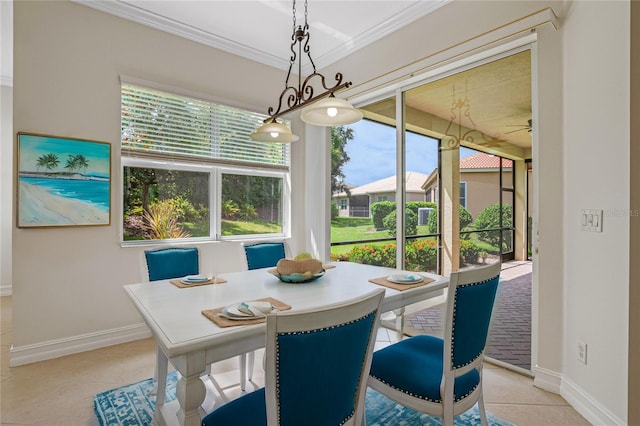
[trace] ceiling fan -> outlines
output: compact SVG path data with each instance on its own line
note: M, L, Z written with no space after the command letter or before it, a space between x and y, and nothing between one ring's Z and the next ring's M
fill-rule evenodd
M526 125L510 125L507 127L519 127L519 128L505 133L505 134L509 134L517 132L524 130L527 130L527 132L531 133L532 125L532 119L528 119Z

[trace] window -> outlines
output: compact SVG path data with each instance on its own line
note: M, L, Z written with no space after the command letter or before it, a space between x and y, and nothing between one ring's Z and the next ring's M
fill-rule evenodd
M375 201L379 202L382 202L387 201L387 196L377 196L377 200Z
M467 206L467 182L462 182L461 180L460 185L460 204L461 206L466 208Z
M348 200L344 199L340 200L340 206L341 210L347 210L348 204Z
M286 216L289 192L287 187L290 157L288 144L254 142L248 137L262 122L266 116L205 100L130 84L123 79L121 105L123 185L123 241L142 240L165 240L190 238L209 239L287 235Z
M282 177L274 176L256 176L248 174L222 172L221 225L221 236L276 234L283 234L283 214L282 203L283 181Z

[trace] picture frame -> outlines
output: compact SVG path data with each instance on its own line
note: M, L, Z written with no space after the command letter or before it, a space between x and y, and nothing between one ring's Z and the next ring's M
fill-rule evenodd
M93 140L43 135L33 133L19 132L17 136L17 228L51 228L64 227L107 226L111 225L111 144Z

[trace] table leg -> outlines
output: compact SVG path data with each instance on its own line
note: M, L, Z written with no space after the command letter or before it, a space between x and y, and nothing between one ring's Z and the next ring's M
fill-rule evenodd
M398 340L402 340L404 337L403 331L404 327L404 320L405 308L403 307L401 308L393 311L396 316L396 322L395 326Z
M166 392L166 383L168 367L168 361L166 356L158 345L156 352L156 396L156 407L164 404Z
M179 424L183 426L201 426L201 418L199 409L204 401L206 394L206 387L200 378L206 370L205 355L205 351L197 351L180 357L176 360L175 364L182 377L178 380L176 391L176 395L180 406L177 415Z

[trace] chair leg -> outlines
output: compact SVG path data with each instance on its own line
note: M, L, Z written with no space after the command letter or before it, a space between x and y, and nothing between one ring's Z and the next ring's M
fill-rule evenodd
M483 396L482 391L478 400L478 409L480 416L482 426L487 426L488 424L486 413L484 405Z
M253 377L254 366L255 356L255 351L253 351L248 354L248 381L251 381Z
M246 388L247 374L247 354L243 354L239 356L240 360L240 389L244 392Z

